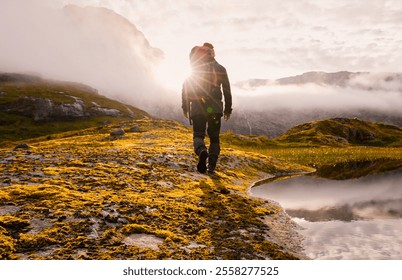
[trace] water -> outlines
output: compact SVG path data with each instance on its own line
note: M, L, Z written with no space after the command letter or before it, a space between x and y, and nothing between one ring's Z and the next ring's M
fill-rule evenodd
M251 195L269 199L279 202L289 215L300 225L305 228L299 232L305 237L304 245L307 255L314 259L402 259L402 173L401 162L395 162L384 169L395 169L385 172L379 165L384 166L384 162L378 163L362 163L363 167L356 166L352 173L350 166L333 166L326 170L319 170L314 176L326 174L327 178L308 176L297 176L278 179L252 188ZM373 174L380 170L381 173Z

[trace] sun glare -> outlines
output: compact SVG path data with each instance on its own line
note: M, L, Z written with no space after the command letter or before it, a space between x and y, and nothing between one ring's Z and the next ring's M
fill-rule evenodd
M181 90L182 85L184 81L190 74L190 67L187 61L178 60L171 58L166 58L157 68L155 73L155 77L158 83L164 87L170 90Z

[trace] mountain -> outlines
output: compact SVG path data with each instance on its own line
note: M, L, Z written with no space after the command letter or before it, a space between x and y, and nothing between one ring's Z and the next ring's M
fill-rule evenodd
M311 171L312 169L258 154L244 152L234 148L225 150L215 174L206 175L196 172L196 160L193 154L191 130L173 121L149 119L124 121L118 125L127 131L135 125L140 129L136 132L112 138L108 133L117 124L105 125L103 129L88 129L67 137L53 135L48 139L30 139L24 147L14 148L15 142L0 150L0 259L89 259L95 260L113 259L126 260L145 259L284 259L307 258L301 254L301 240L295 229L295 225L276 202L249 197L248 190L252 183L265 177Z
M402 146L402 129L398 127L381 123L375 123L364 121L358 119L340 118L334 118L334 119L314 121L299 125L289 130L281 136L277 138L278 141L303 145L304 144L326 145L333 146L353 145L368 146Z
M362 73L355 73L346 71L342 71L334 73L318 72L313 71L290 77L287 77L276 80L276 84L283 85L302 84L313 83L323 85L334 85L343 87L346 86L349 81L353 78L360 75Z
M109 9L101 7L92 7L90 6L82 7L70 4L63 7L63 12L77 24L81 28L80 32L91 34L97 40L99 44L114 44L122 48L123 53L129 50L133 51L133 55L143 58L146 63L156 63L164 57L164 53L161 49L151 46L144 34L131 22L126 18Z
M1 118L0 125L0 141L11 140L18 140L48 135L54 133L85 128L88 127L100 126L105 123L123 119L128 120L150 117L147 113L135 107L121 103L98 94L97 90L85 85L76 83L50 80L43 79L37 76L11 73L0 73L0 112Z
M381 73L359 72L342 71L330 73L319 71L311 71L298 75L276 79L277 80L267 79L251 79L235 83L234 86L241 88L255 88L267 86L280 85L284 86L289 85L298 85L313 84L325 86L352 87L360 88L366 90L377 90L392 89L386 85L392 86L395 82L399 84L398 91L402 91L402 73ZM391 88L395 90L395 87Z
M108 97L125 101L135 106L139 106L140 101L144 99L148 100L152 94L160 92L155 82L154 74L155 66L162 61L164 54L162 50L151 45L145 35L128 19L110 9L98 7L68 5L63 8L51 8L44 4L16 1L10 1L6 17L0 17L0 30L3 31L0 47L0 71L18 73L37 73L44 77L57 80L72 81L85 84L95 88Z

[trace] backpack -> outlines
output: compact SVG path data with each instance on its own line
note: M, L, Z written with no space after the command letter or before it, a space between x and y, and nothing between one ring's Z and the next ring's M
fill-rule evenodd
M211 49L207 47L203 46L196 46L192 48L189 57L191 66L193 71L191 76L187 79L185 84L187 97L187 101L196 101L202 99L208 99L213 89L213 88L217 86L217 76L216 71L214 65L213 53Z
M213 59L213 54L211 49L207 47L203 46L196 46L192 48L189 57L192 67L199 67L203 65L212 61Z

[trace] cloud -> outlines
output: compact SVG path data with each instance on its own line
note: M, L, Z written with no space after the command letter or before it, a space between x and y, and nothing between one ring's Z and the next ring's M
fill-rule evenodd
M104 94L135 104L154 99L162 100L167 92L163 91L157 84L153 75L155 65L163 58L163 51L151 46L143 34L129 21L113 11L101 8L83 8L76 6L61 7L52 8L44 2L21 0L3 0L0 5L0 33L2 37L0 44L0 70L10 72L29 72L37 73L46 78L50 78L85 83L100 90Z
M296 222L304 228L301 232L306 238L304 244L307 254L314 259L341 259L350 260L357 259L388 260L392 259L399 260L402 256L400 246L394 246L397 244L401 244L402 240L400 233L402 229L400 220L396 219L371 220L363 221L355 221L351 223L337 221L325 222L317 222L313 223L307 222L301 219L296 219Z
M286 109L295 112L320 110L328 112L346 112L350 113L362 110L402 116L400 109L402 106L402 75L393 73L362 73L351 75L350 79L344 80L345 86L321 84L319 80L314 83L297 84L281 85L275 80L252 80L248 82L235 84L233 91L237 93L234 104L241 104L241 110L252 112L268 112L274 110Z
M351 2L346 0L330 1L307 0L303 1L262 1L256 0L246 1L166 1L156 0L152 1L104 0L58 0L50 2L60 5L71 3L82 5L102 6L115 10L136 24L144 33L153 45L163 49L168 57L184 66L187 62L184 58L193 45L209 40L215 44L218 59L226 66L233 80L240 80L250 78L277 78L314 70L331 71L347 70L352 71L398 71L402 55L398 51L400 43L398 38L402 37L400 12L402 11L402 3L384 0L370 1L363 4L357 1Z

